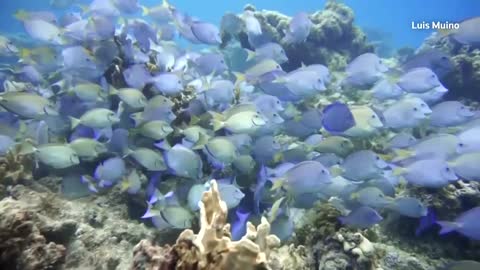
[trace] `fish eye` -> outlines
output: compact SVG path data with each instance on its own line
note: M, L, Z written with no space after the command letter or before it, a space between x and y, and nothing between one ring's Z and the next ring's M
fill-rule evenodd
M220 63L224 64L224 60L220 60Z
M432 73L431 78L435 78L436 76L437 75L433 74Z
M182 81L178 80L178 84L181 84L181 82Z
M275 117L279 116L275 113L272 115Z
M382 64L382 60L380 59L378 63L381 64Z
M322 81L322 79L320 77L317 81L321 83Z
M466 108L463 106L461 106L460 109L462 109L462 110Z
M464 147L464 144L463 143L459 143L458 146L460 147Z
M418 111L418 108L416 107L413 108L414 111Z
M380 160L380 157L378 156L376 156L376 160Z
M325 174L326 172L323 168L321 171L322 174Z
M280 66L278 65L276 65L276 69L280 69Z
M447 166L445 170L447 171L445 172L450 172L450 168L448 167Z
M372 115L371 118L374 119L376 118L376 115Z
M449 59L445 56L443 56L439 59L444 60L446 60Z

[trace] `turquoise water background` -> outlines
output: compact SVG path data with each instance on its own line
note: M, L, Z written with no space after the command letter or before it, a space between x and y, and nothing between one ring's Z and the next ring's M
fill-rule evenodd
M469 17L478 16L480 9L480 0L345 0L344 2L354 10L357 24L362 27L379 33L386 38L390 46L396 48L405 46L418 47L424 39L430 34L433 30L411 30L411 21L459 21ZM171 3L181 10L207 21L219 23L222 15L228 11L237 13L241 11L246 4L251 3L259 9L275 10L288 15L293 15L300 11L306 11L311 13L324 7L326 0L298 0L294 1L280 0L237 0L233 1L217 0L171 0ZM0 0L0 33L6 33L15 34L23 31L22 25L12 17L18 9L35 10L49 10L49 0ZM151 6L159 4L162 0L139 0L142 5ZM78 3L87 4L91 1L82 0ZM60 13L63 11L54 11Z

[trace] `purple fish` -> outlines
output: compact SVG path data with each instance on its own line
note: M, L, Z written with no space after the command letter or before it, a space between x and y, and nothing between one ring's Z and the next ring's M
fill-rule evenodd
M302 114L302 117L301 122L304 126L308 128L317 130L321 128L323 125L322 121L323 117L321 111L317 109L310 109Z
M323 116L322 123L324 128L329 132L333 134L337 133L341 133L349 129L355 125L355 121L353 115L347 105L340 102L335 102L323 108Z
M215 74L220 74L227 70L228 68L225 63L225 60L223 55L218 53L208 53L200 56L194 59L193 61L196 66L197 70L200 74L201 75L207 75L211 74L215 71Z
M403 66L403 70L406 71L413 69L413 68L424 67L431 69L438 77L443 77L454 69L453 63L450 59L449 55L437 49L430 49L417 54L411 57Z
M123 72L123 75L126 82L129 86L134 88L141 89L142 89L151 78L150 74L147 70L144 65L138 64L136 65L131 66Z
M465 212L458 217L453 221L437 221L436 223L441 226L440 235L455 231L471 239L476 240L480 240L480 223L478 222L480 218L480 207L476 207Z
M362 206L349 213L348 215L343 217L339 217L339 219L342 224L356 228L365 229L370 227L378 223L384 219L379 215L377 211L371 208L366 206Z
M221 40L220 33L218 27L210 23L202 22L196 22L192 24L191 25L191 30L194 36L202 43L210 45L216 45L221 44Z
M138 0L116 0L114 1L115 5L119 11L128 14L132 14L136 13L141 10L141 8L138 2Z
M310 33L310 31L313 25L312 21L309 19L309 15L305 12L301 12L293 17L282 41L286 43L296 43L305 42Z
M232 226L232 240L237 241L239 240L245 235L246 231L246 224L250 215L249 211L245 213L240 211L240 209L237 209L235 213L236 214L236 218Z

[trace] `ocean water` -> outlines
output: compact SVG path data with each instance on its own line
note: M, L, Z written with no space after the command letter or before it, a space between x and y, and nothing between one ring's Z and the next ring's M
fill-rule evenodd
M293 269L394 269L480 269L478 246L480 238L480 31L480 0L339 1L263 1L173 0L167 2L144 0L83 0L5 1L0 2L0 209L8 209L0 214L0 236L0 269L154 269L144 257L151 255L149 245L168 244L185 248L174 241L182 230L215 226L217 230L231 227L230 242L255 236L248 222L273 234L267 242L287 246L290 252L259 254L250 264L266 258L269 269L279 269L279 261ZM33 255L26 251L35 250L22 241L11 220L37 227L27 239L46 239L31 245L36 248L52 241L55 245ZM214 190L226 204L219 204L204 192ZM211 211L201 211L201 207L216 210L221 218L212 225ZM454 29L431 29L434 24L450 22ZM212 255L195 251L208 264ZM184 261L184 255L177 254L171 260ZM249 245L259 245L266 239L258 239ZM202 243L219 243L215 238ZM305 245L306 251L292 248ZM71 21L63 25L66 15Z

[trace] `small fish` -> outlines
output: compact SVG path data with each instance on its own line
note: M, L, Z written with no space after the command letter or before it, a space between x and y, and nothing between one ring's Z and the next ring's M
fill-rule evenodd
M24 119L38 119L43 117L47 115L59 115L54 109L50 101L45 98L35 94L24 92L7 92L0 95L0 105L8 111L13 113Z
M461 154L480 151L480 127L472 127L474 128L467 129L457 134L458 140L457 153Z
M293 167L288 170L279 180L275 182L273 189L276 189L282 187L290 193L295 196L305 193L319 192L328 184L332 182L330 174L327 168L326 168L320 163L316 161L304 161L297 164Z
M441 229L439 233L441 235L455 231L471 239L476 240L480 240L480 225L478 221L478 218L480 214L480 207L475 207L463 213L459 216L453 221L437 221L437 224L441 226Z
M168 96L174 96L179 94L183 89L183 84L181 78L177 75L173 73L162 73L150 79L150 82L153 83L157 90L164 94Z
M88 160L92 160L98 157L99 155L107 152L107 147L103 144L93 139L87 138L77 138L69 143L69 145L77 154L81 159Z
M253 12L249 10L245 10L242 15L241 17L243 20L245 24L246 32L249 34L257 36L262 34L261 24L260 23L256 18Z
M467 44L474 45L479 43L480 41L480 36L477 30L480 24L480 17L475 17L468 19L461 22L458 29L453 30L450 32L447 31L447 34L450 34L452 38L459 42L463 44Z
M259 114L255 111L245 110L247 111L239 111L230 115L225 116L217 113L210 112L213 116L212 123L213 127L214 132L223 128L233 133L244 133L249 134L253 133L262 126L266 124L265 119Z
M454 167L449 166L449 165L446 161L438 159L427 159L425 160L419 160L415 162L404 168L398 168L394 169L394 175L402 175L409 183L420 186L424 187L435 188L439 188L447 185L451 182L457 180L458 178L454 171Z
M108 127L110 127L115 124L119 122L120 120L113 111L107 109L101 108L98 108L87 111L78 119L70 116L72 129L74 129L80 124L90 127L95 128L102 129Z
M201 75L205 76L208 75L212 74L212 75L224 73L228 68L225 62L224 56L222 54L218 53L207 53L198 57L191 61L195 64L194 65Z
M192 226L192 221L194 217L192 213L188 210L182 207L178 206L168 206L166 207L160 211L161 217L169 224L174 228L180 229L184 229L189 228Z
M166 138L167 136L173 132L173 128L167 122L160 120L155 120L147 122L146 122L137 127L138 128L133 129L134 133L137 132L143 136L156 140L162 140Z
M405 98L390 106L383 112L383 116L385 119L385 126L393 128L411 128L419 125L422 120L427 118L432 112L428 105L422 100L418 98Z
M375 187L366 187L356 192L351 194L350 198L356 201L362 205L374 208L382 208L388 205L390 201L390 199L386 197L385 196L381 190Z
M124 70L123 75L124 78L128 86L138 89L143 89L149 80L151 80L151 76L149 72L147 70L144 65L138 64L131 66Z
M362 206L350 212L347 216L341 217L338 218L342 224L356 228L365 229L370 227L378 223L384 219L378 214L378 212L371 208L366 206Z
M352 142L352 141L347 138L346 138L339 136L331 136L324 138L322 141L315 145L313 147L314 150L321 153L332 153L337 155L341 157L345 157L354 150L354 146Z
M437 75L433 71L428 68L422 67L418 67L420 68L415 68L410 70L404 74L398 79L397 83L400 88L406 92L413 93L423 93L428 91L434 88L442 85L439 80Z
M256 139L253 145L253 153L252 151L253 156L257 162L261 163L266 164L271 161L276 154L281 150L281 146L278 142L273 136L267 135L263 136Z
M458 101L446 101L436 105L432 108L432 112L429 119L432 126L439 127L446 127L460 125L465 123L469 121L475 114L473 110L465 105Z
M405 132L401 132L396 134L387 142L388 146L386 146L390 149L400 149L407 148L413 145L417 142L417 140L412 134Z
M252 173L255 168L256 164L255 160L253 159L251 155L240 155L238 156L237 156L233 163L233 167L238 170L241 174L246 175L250 175L248 174Z
M375 84L371 90L372 94L373 97L378 100L383 101L390 99L396 99L400 97L404 94L403 90L395 83L393 83L386 79L382 79Z
M72 148L67 145L54 143L41 145L37 147L33 146L30 142L26 141L23 144L19 154L21 155L25 154L29 154L33 153L36 159L45 164L53 168L58 169L62 169L70 167L81 163L77 154Z
M445 160L450 158L457 154L459 140L456 135L439 133L432 136L423 139L414 144L409 148L405 150L400 149L395 151L397 155L396 160L400 160L409 158L420 159L443 159Z
M402 215L414 218L418 218L426 216L427 214L428 209L426 207L421 201L416 198L408 197L396 197L392 202L392 203L386 206L387 208L395 211Z
M239 34L243 29L244 27L244 23L242 19L240 17L233 13L227 12L222 17L220 25L220 29L222 33L226 32L235 35Z
M450 162L449 163L455 172L455 174L459 177L464 180L471 181L480 181L480 168L478 165L478 161L480 157L480 152L474 152L470 153L463 154L457 157Z
M176 144L176 145L169 149L167 151L164 155L165 163L170 171L175 175L187 178L196 180L201 178L202 176L203 163L199 155L190 149L180 144Z
M142 184L142 182L146 182L147 179L145 175L135 169L133 169L128 175L128 176L123 179L121 183L121 189L122 191L126 191L130 194L136 194L140 191Z
M117 157L113 157L105 160L100 163L96 168L94 173L94 177L99 183L99 187L108 187L114 185L121 180L124 175L126 171L126 165L122 158Z
M134 109L141 109L145 107L147 103L147 99L142 92L134 88L126 88L116 89L112 87L110 87L110 95L114 95L118 96L121 100L131 108Z
M213 24L204 22L194 22L191 26L191 30L194 36L202 43L210 45L217 45L221 44L222 41L220 35L220 31L217 26Z
M188 193L187 198L189 208L193 211L198 211L199 209L198 203L201 201L204 192L209 190L209 185L205 184L196 184L191 187Z
M285 34L285 36L282 40L282 42L289 43L298 43L305 42L310 33L310 31L313 25L312 21L309 19L309 15L304 12L300 12L293 17Z
M130 156L138 162L142 166L149 171L163 171L167 169L163 156L158 152L148 148L140 147L134 150L128 150L124 156Z
M449 55L437 49L429 49L416 54L409 59L402 67L404 71L407 71L416 68L421 67L425 67L431 69L438 77L442 78L453 70L454 66L452 61Z
M218 185L218 189L220 193L221 198L224 198L224 200L226 204L228 209L231 209L237 207L242 199L246 196L245 195L235 184L229 184L219 183Z
M348 155L345 159L341 167L343 168L343 172L342 176L348 179L355 181L362 181L369 180L376 177L380 176L383 169L387 167L388 165L381 157L374 152L370 150L361 150Z
M322 112L323 113L322 122L324 128L329 132L334 134L337 133L342 133L356 125L353 115L348 106L344 104L339 102L335 102L325 107Z
M283 48L277 43L270 42L256 48L255 51L253 51L247 50L248 55L246 61L250 61L250 60L254 59L258 61L265 59L271 59L275 61L280 64L284 63L288 61L288 58Z
M347 136L354 137L365 137L369 136L374 133L380 128L384 126L380 118L377 113L368 106L363 105L361 106L353 106L349 107L351 112L354 116L355 126L345 131L343 134Z
M346 68L346 72L347 76L342 83L344 85L350 85L356 87L361 87L373 85L376 82L383 77L383 73L388 72L388 67L384 63L376 54L370 53L365 53L358 56L350 62Z
M235 145L229 140L225 137L216 137L209 140L203 149L205 153L214 167L219 168L223 168L227 166L231 165L237 156L237 151Z

